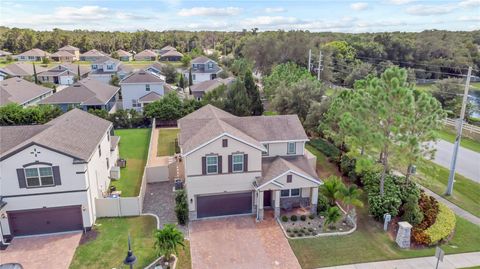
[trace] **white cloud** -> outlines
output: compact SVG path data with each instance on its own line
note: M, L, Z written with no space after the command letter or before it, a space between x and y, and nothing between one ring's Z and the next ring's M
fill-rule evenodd
M480 16L460 16L458 19L458 21L467 22L476 22L480 21Z
M350 8L354 10L359 11L364 10L368 8L368 3L362 2L356 2L358 3L354 3L350 4Z
M480 0L462 0L464 1L460 1L459 6L466 8L467 7L478 7L476 8L480 7Z
M248 18L243 21L243 24L250 26L276 26L300 22L300 20L294 17L272 16L258 16L260 17Z
M398 5L402 5L414 2L417 0L388 0L387 2L391 4Z
M185 16L183 17L194 16L229 16L238 15L242 10L241 8L235 7L218 8L206 7L193 7L195 8L185 9L181 9L178 13L179 16Z
M264 11L267 13L279 13L286 12L286 9L281 7L269 7L264 9Z
M450 13L454 11L456 7L453 5L415 5L405 9L408 14L420 16L428 16L446 14Z

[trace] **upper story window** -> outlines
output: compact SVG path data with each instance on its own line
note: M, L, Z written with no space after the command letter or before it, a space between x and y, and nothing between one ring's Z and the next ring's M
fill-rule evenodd
M140 107L141 106L139 102L137 101L139 100L133 99L132 100L132 107Z
M244 170L244 154L233 154L232 157L232 171L235 172L243 172Z
M24 170L25 172L26 187L36 187L53 186L54 184L53 174L52 167L41 167L37 168L27 168Z
M101 147L99 144L98 146L99 158L101 155Z
M218 156L206 156L206 170L207 174L214 174L218 173Z
M150 86L151 85L147 84L144 86L146 87L146 91L150 91Z
M228 147L228 139L223 139L222 142L222 147Z
M269 155L269 144L263 144L264 148L265 146L266 152L262 152L262 155L267 156Z
M213 63L212 62L208 62L207 67L208 65L208 69L213 69Z
M287 145L287 154L295 154L296 152L296 143L294 142L288 142Z

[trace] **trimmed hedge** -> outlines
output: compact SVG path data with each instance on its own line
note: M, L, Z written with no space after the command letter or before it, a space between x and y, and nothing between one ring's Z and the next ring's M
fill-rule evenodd
M456 217L453 211L445 205L441 203L438 203L439 207L439 211L435 223L432 225L424 232L428 239L428 244L431 245L435 244L442 240L447 238L454 231L456 223Z
M335 145L325 140L321 139L314 139L307 143L309 144L324 154L330 159L336 162L338 162L340 157L341 152L340 151Z

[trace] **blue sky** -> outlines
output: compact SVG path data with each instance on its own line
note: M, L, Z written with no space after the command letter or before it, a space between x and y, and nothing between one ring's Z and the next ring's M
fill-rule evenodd
M449 0L425 1L403 0L337 1L294 1L254 1L250 0L224 1L163 0L135 1L113 0L102 1L78 0L46 1L0 0L0 25L11 27L22 27L40 30L50 30L54 28L69 29L108 30L133 31L145 29L154 31L169 30L239 30L257 27L260 31L281 29L286 30L296 29L300 30L346 32L411 31L420 31L428 29L463 30L471 30L480 29L480 0Z

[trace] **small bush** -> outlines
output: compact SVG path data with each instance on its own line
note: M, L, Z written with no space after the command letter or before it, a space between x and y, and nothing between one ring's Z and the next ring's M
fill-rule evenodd
M297 236L293 233L289 234L289 236L293 238L294 237L295 237Z
M328 210L330 206L328 202L328 200L323 194L319 193L318 195L317 210L317 214L320 214L325 212L328 211Z
M181 190L176 192L175 197L176 204L175 207L175 211L178 223L182 225L185 225L188 221L188 209L187 196L185 190Z
M306 215L301 215L300 218L302 221L306 221L306 217L307 219Z
M288 217L284 215L285 216L281 216L283 217L281 218L283 222L288 222Z
M453 211L443 204L439 202L439 211L435 223L426 230L425 229L425 234L428 238L428 244L431 245L438 243L439 241L447 238L454 231L456 223L456 217Z
M294 228L293 231L295 233L299 233L300 230L298 228Z
M309 233L310 232L313 232L314 230L314 229L310 227L311 228L308 228Z
M299 233L298 235L299 237L303 237L305 235L303 233Z
M325 140L321 139L315 139L308 142L308 143L321 152L334 162L338 162L339 160L340 154L340 150L333 144Z
M296 220L297 222L297 216L296 215L292 215L290 218L290 220L295 222Z
M312 214L311 213L308 217L310 218L308 219L314 219L316 217Z
M402 209L404 209L404 213L402 217L403 220L408 222L412 225L415 226L422 222L422 221L424 217L422 212L418 204L418 198L413 194L411 194L408 199L409 199Z

